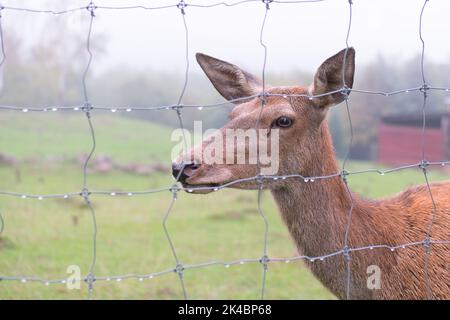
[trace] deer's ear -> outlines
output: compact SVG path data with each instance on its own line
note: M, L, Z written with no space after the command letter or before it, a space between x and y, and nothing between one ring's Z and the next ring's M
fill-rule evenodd
M232 64L209 56L201 53L197 53L196 58L199 64L216 89L225 99L230 100L237 99L257 94L262 90L262 82L254 76Z
M345 79L345 84L348 88L352 88L353 84L355 67L355 52L354 48L349 48L341 51L323 62L316 72L311 92L312 95L318 95L338 90L343 88ZM330 107L344 101L344 95L340 92L314 99L319 107Z

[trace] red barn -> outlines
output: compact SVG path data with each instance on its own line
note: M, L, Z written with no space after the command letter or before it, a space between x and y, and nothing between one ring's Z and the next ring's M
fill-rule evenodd
M416 115L397 115L382 117L378 130L378 148L377 159L379 163L391 166L395 166L418 163L422 160L422 114ZM450 113L432 113L426 115L425 154L425 159L429 161L441 161L450 159Z

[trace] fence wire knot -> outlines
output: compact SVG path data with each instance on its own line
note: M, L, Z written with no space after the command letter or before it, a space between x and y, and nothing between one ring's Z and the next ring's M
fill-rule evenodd
M89 112L93 110L93 107L91 103L87 102L85 102L81 108L82 111L86 113L91 113Z
M427 255L430 251L431 247L431 240L429 235L427 234L424 240L423 241L423 245L426 253Z
M427 160L423 159L423 161L422 159L419 165L419 168L423 170L421 171L426 171L428 166L429 166L429 162Z
M270 8L270 3L274 2L272 1L274 0L262 0L262 2L266 5L266 9L269 10Z
M348 100L351 90L347 85L344 85L341 89L340 91L344 98L344 100Z
M179 263L180 264L177 264L174 270L175 274L176 273L181 277L185 276L184 275L184 271L185 269L183 265Z
M345 261L350 261L351 259L350 252L350 248L348 246L344 246L343 250L342 248L342 253L344 257L347 260Z
M347 182L347 177L348 177L350 173L346 170L345 169L341 170L341 171L339 175L346 184Z
M431 89L429 85L425 83L420 87L419 91L423 93L424 94L426 94L428 90L429 91Z
M93 291L93 285L96 280L95 276L90 272L86 277L84 281L87 283L88 287L88 289L90 292Z
M86 200L88 201L89 199L90 194L91 194L89 190L87 188L83 188L80 193L80 197L81 196Z
M88 11L89 11L92 17L95 17L95 11L97 8L97 6L91 1L86 8L87 10Z
M177 8L180 9L182 14L185 15L185 9L187 6L187 4L183 1L185 0L181 0L177 5Z
M265 92L261 92L258 96L260 100L262 105L265 106L267 103L267 97L269 97L269 93Z
M171 186L169 190L172 194L174 199L178 198L177 197L177 193L182 189L176 184L175 184Z
M270 262L270 258L266 255L265 255L261 257L259 261L263 266L265 270L266 269L267 271L268 267L268 263Z
M183 109L183 105L179 104L175 105L173 105L169 108L171 109L175 111L177 111L175 112L179 115L181 115L181 110Z
M267 178L264 175L260 174L258 174L255 178L256 181L261 188L263 187L263 183L265 178Z

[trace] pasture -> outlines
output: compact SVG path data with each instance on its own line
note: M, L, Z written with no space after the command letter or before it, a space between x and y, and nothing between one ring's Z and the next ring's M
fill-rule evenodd
M68 265L80 265L83 274L87 273L92 255L92 220L82 198L34 200L0 196L0 211L5 221L5 229L0 238L0 274L7 276L35 276L43 278L65 278ZM90 150L91 140L83 113L24 114L1 112L0 117L0 152L13 157L17 163L13 165L0 164L0 189L35 194L59 193L80 191L82 183L81 165L75 159ZM181 192L167 224L181 262L191 264L216 260L227 261L243 258L258 258L262 254L264 225L256 206L256 192L227 189L205 195L191 195ZM122 275L132 273L144 274L173 268L175 263L162 227L162 220L172 195L168 192L130 197L91 196L96 211L98 228L96 276ZM138 173L115 169L90 172L88 182L91 190L141 190L169 186L173 183L169 171L171 147L175 144L170 139L171 129L148 122L95 112L93 116L97 139L97 148L95 156L106 155L121 164L156 164L167 165L167 173L162 169L152 172ZM185 271L185 280L188 296L192 299L258 299L261 285L262 267L258 263L228 267L216 266ZM266 292L266 299L333 299L332 295L314 278L301 262L269 264ZM168 299L183 298L176 273L142 281L134 280L95 282L93 299ZM368 197L378 198L391 195L410 185L423 183L423 176L419 169L411 169L382 176L372 173L350 176L349 182L352 189ZM83 284L81 290L67 290L65 286L14 282L0 282L0 299L78 299L87 297L87 287ZM264 190L262 207L269 220L269 257L289 257L297 254L269 192ZM348 171L380 166L372 163L350 162ZM432 169L429 176L432 181L448 179L449 175L441 171Z

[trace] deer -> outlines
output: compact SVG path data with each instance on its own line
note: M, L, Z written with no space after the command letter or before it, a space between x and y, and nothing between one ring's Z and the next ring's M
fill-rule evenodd
M357 248L376 244L399 248L395 250L380 248L348 252L317 261L306 260L305 264L316 278L333 294L340 299L450 299L450 182L435 182L429 184L435 204L433 205L427 185L413 186L394 196L377 200L365 198L351 191L342 175L333 178L320 179L307 183L303 179L264 180L263 188L270 190L281 216L299 253L309 257L320 257L345 248L344 234L349 223L349 211L352 207L352 213L347 241L348 248ZM303 86L285 86L281 87L266 85L260 79L235 65L201 53L196 54L197 62L215 88L225 99L234 103L228 122L218 131L224 133L226 129L252 129L258 121L258 128L279 131L279 162L278 175L298 174L305 177L317 177L329 175L340 171L326 117L329 109L342 103L348 98L341 90L344 84L352 90L355 70L355 49L350 46L325 60L316 71L311 85ZM204 194L213 191L212 187L218 187L237 180L242 182L230 184L231 188L253 190L261 186L256 180L246 179L258 175L258 165L229 163L216 164L202 163L196 151L205 149L213 140L205 138L200 144L179 155L172 164L172 173L185 189L191 187L190 194ZM380 269L380 286L376 288L368 286L371 265ZM426 233L433 215L435 220L430 234ZM403 244L415 242L420 244L400 248ZM261 106L261 93L268 93L263 97L265 104ZM424 241L427 235L429 242Z

